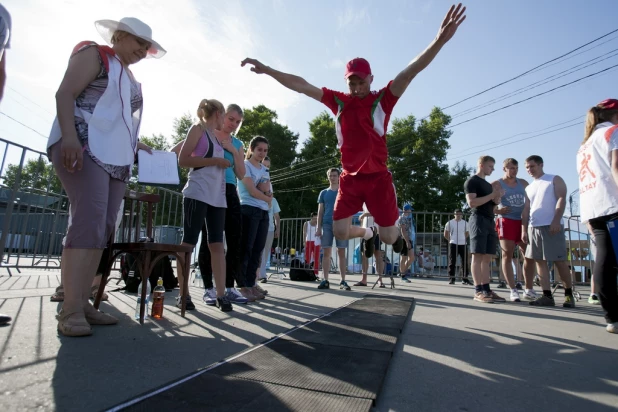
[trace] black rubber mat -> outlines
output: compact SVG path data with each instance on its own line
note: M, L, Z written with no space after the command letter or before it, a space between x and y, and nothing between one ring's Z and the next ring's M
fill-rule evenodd
M386 328L382 327L368 328L362 328L334 323L324 320L320 320L295 331L282 337L282 339L295 341L315 343L353 348L392 352L401 331L397 328Z
M219 411L331 411L344 412L369 411L381 388L396 342L405 323L409 318L414 299L370 295L333 313L292 332L174 387L152 396L126 409L137 411L166 410L183 411L196 410Z
M369 411L372 405L372 400L311 391L290 387L215 375L207 373L195 378L188 383L183 384L141 402L126 409L130 411L199 411L238 412L249 411L253 412L266 411L270 412L279 411Z
M374 328L379 327L401 331L407 319L407 316L391 315L368 311L363 308L360 309L347 307L338 311L327 317L323 318L323 320L336 324L351 326L371 330Z
M289 386L297 388L361 398L375 399L383 381L391 356L389 352L341 347L312 343L278 340L214 369L209 373Z
M354 302L347 306L346 308L383 315L404 316L408 316L413 300L404 298L386 297L377 297L374 295L370 295Z

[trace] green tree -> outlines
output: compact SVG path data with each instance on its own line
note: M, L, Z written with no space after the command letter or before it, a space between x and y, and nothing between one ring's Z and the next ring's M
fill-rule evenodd
M172 144L175 145L181 141L185 139L192 125L196 124L196 119L188 112L181 116L174 119L172 139Z
M388 166L392 173L400 203L411 202L417 211L448 211L448 207L442 202L442 193L444 186L449 180L449 168L445 162L447 151L450 147L448 140L452 133L446 129L450 121L450 117L437 108L434 108L428 119L417 122L415 117L411 115L402 119L393 119L391 132L387 135L389 151Z
M31 159L26 162L21 173L20 190L26 188L30 188L59 194L62 190L62 186L56 174L52 164L46 160L42 155L37 159ZM16 182L19 172L19 165L13 164L7 166L5 174L3 177L3 184L12 190Z
M238 132L237 137L248 147L250 140L255 136L263 136L267 138L269 142L269 155L273 169L289 166L296 158L296 149L298 141L298 134L293 132L286 126L279 123L277 113L263 105L259 105L250 109L244 109L244 117L242 126Z
M328 186L328 180L326 174L327 168L339 166L339 152L337 145L334 120L327 112L322 112L309 122L310 136L304 143L296 161L289 167L279 168L280 170L273 173L271 177L274 181L275 191L283 187L293 190L284 197L286 204L281 205L283 211L284 205L288 212L287 217L307 217L313 212L317 212L317 198L320 191Z
M474 168L468 166L466 162L460 163L458 160L452 168L447 180L442 186L442 193L441 200L444 204L444 208L449 212L453 211L458 208L465 212L469 211L469 207L465 199L465 193L463 187L465 182L474 172Z

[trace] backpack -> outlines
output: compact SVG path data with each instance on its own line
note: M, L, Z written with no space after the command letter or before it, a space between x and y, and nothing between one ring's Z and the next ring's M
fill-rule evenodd
M289 274L292 281L307 281L311 282L317 280L317 277L314 272L312 267L307 265L303 262L296 258L291 260L290 266L290 270Z
M172 267L170 256L165 256L159 260L152 270L149 280L152 291L155 287L159 278L163 278L163 285L166 291L171 291L178 286L179 283ZM130 293L137 293L142 279L134 256L130 253L126 253L121 256L121 274L126 286L123 289ZM140 239L140 242L145 241L152 241L152 239Z

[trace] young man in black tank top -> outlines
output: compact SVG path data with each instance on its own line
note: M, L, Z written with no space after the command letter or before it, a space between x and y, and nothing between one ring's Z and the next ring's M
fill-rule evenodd
M494 169L495 161L491 156L481 156L479 159L477 173L465 182L464 187L467 202L473 211L469 220L470 234L470 249L472 256L471 268L476 290L474 300L483 303L505 302L504 298L490 290L490 265L497 248L497 238L494 226L494 208L500 201L504 191L498 186L486 182L485 177L491 175Z

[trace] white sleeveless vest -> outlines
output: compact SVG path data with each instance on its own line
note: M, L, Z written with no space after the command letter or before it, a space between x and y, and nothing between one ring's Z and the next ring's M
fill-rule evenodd
M93 155L103 163L118 166L129 166L133 164L136 150L142 112L141 108L134 119L131 111L131 81L129 75L116 56L109 56L108 86L96 105L92 114L82 110L75 105L74 114L79 117L83 118L88 125L88 146ZM49 137L47 147L50 147L61 139L61 129L56 115Z

